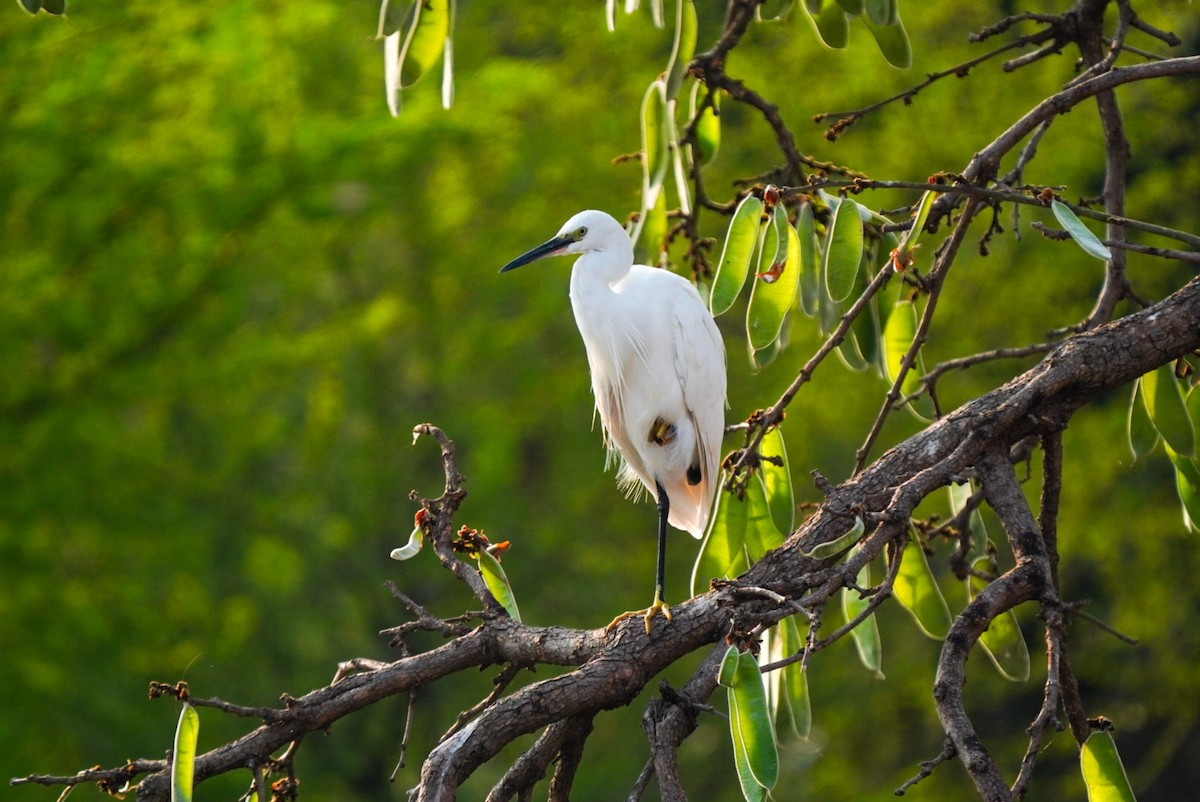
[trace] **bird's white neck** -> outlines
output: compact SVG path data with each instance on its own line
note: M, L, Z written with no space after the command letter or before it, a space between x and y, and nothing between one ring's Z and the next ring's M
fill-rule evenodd
M571 280L572 288L601 285L611 288L627 276L631 268L633 260L632 245L628 243L625 247L586 252L580 255L573 267Z

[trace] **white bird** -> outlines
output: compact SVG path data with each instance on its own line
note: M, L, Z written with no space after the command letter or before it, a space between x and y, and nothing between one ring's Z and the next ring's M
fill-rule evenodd
M614 448L622 462L617 481L629 496L637 496L642 485L657 499L659 513L655 597L651 607L618 616L608 628L633 615L643 616L647 633L657 611L670 620L670 610L664 599L666 523L702 538L718 482L718 459L724 424L726 377L724 344L713 319L692 283L670 271L633 263L633 246L623 227L607 213L588 209L570 218L553 238L503 266L502 273L551 255L579 254L570 277L570 301L589 361L593 393L611 459Z

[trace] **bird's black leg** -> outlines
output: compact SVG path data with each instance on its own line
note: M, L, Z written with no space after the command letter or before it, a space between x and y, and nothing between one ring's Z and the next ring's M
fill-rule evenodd
M669 499L663 486L656 481L657 507L659 515L658 526L658 536L654 600L648 609L627 612L617 616L605 629L611 631L622 621L635 616L643 619L646 632L650 633L652 629L652 620L656 614L660 613L669 621L671 616L669 607L664 599L666 538L669 513Z
M665 571L665 558L667 527L669 512L669 499L662 485L656 481L658 520L658 535L654 608L661 604L668 620L670 616L664 601ZM647 618L647 628L649 631L649 622Z

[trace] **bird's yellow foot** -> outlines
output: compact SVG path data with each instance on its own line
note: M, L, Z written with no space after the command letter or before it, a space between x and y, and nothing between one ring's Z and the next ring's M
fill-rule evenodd
M645 631L649 634L652 629L652 620L657 613L661 613L669 622L672 618L669 606L661 597L656 597L651 606L645 609L625 612L619 615L605 628L606 632L610 632L623 621L629 618L638 617L644 619Z

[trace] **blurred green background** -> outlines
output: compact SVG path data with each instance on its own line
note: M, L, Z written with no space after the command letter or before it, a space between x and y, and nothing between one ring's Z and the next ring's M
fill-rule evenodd
M568 306L566 260L499 277L502 263L550 236L574 210L602 207L620 218L639 207L638 164L612 161L639 148L638 105L646 86L664 67L671 42L642 12L605 31L603 4L461 2L458 20L456 106L441 110L436 76L407 91L398 121L386 114L374 2L73 2L67 19L0 9L0 767L5 778L164 755L178 708L145 699L148 681L186 679L195 693L258 706L326 684L340 659L393 657L377 631L407 618L381 584L389 578L440 615L477 606L426 554L406 564L386 558L411 529L410 489L440 493L441 469L432 442L411 443L411 426L432 420L455 440L469 495L458 520L514 544L504 562L528 623L592 628L648 600L654 567L653 506L622 501L593 428L586 361ZM1064 593L1141 642L1133 649L1083 623L1072 627L1071 655L1090 714L1111 717L1135 789L1147 799L1194 799L1200 775L1196 540L1183 530L1168 463L1160 454L1133 464L1124 440L1126 391L1081 411L1066 434L1068 469L1061 528ZM1013 4L903 3L915 53L912 71L889 68L860 25L845 52L823 49L803 19L752 27L729 70L781 106L804 152L884 178L912 180L964 166L973 153L1073 74L1072 55L1055 56L1011 77L990 63L865 120L832 145L811 115L873 102L979 52L966 35L1010 12ZM874 679L843 643L812 662L812 741L785 745L779 799L884 799L942 744L929 696L938 644L920 637L904 612L882 611L885 682ZM1102 268L1070 243L1047 242L1027 226L1050 213L1023 209L1017 241L1007 211L988 258L966 251L953 269L924 362L1036 341L1087 314ZM459 676L419 695L408 767L389 785L404 722L405 699L380 704L305 742L298 761L303 799L404 799L436 737L490 688L489 673ZM1133 150L1130 215L1194 231L1199 175L1200 86L1184 80L1120 90ZM887 385L830 361L791 406L784 428L800 500L817 500L808 471L845 479ZM1032 610L1021 611L1035 666L1029 683L1007 684L977 656L966 695L982 734L1011 777L1025 748L1022 731L1039 708L1044 652ZM599 718L573 798L624 799L646 758L639 703ZM1065 185L1070 200L1101 191L1103 160L1093 105L1087 103L1051 127L1027 180ZM721 320L730 358L730 422L774 401L818 342L810 321L795 322L791 348L762 373L750 373L737 308ZM779 161L757 114L725 104L723 149L705 178L713 196L728 198L732 178L759 174ZM697 799L738 799L725 722L710 717L682 749L685 783ZM1064 733L1047 746L1029 799L1083 800L1074 746ZM942 399L950 408L1029 366L1030 361L988 366L943 380ZM1196 12L1178 0L1138 7L1150 22L1185 37L1176 54L1198 52ZM1132 255L1134 289L1156 299L1186 281L1195 271ZM683 597L696 543L676 532L669 547L668 599ZM910 792L916 798L969 797L965 773L953 763ZM203 751L254 726L201 710ZM247 772L203 783L196 799L234 799L250 782ZM462 799L481 798L507 765L498 757L463 789ZM702 48L720 30L720 5L699 2ZM888 426L875 455L920 425L900 414ZM911 194L879 193L859 199L877 209L910 204ZM23 786L12 799L54 799L58 791ZM953 607L963 597L937 558ZM700 655L665 676L678 685ZM724 222L709 214L706 233L720 237Z

